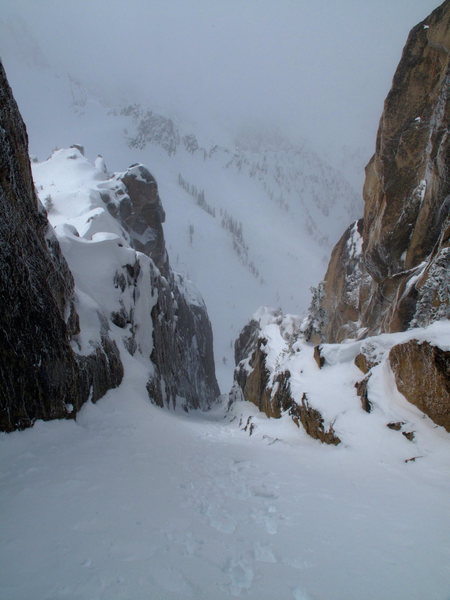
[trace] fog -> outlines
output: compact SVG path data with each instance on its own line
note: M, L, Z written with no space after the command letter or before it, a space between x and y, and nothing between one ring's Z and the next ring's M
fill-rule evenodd
M152 108L184 119L194 127L201 125L203 129L237 131L244 126L276 129L295 138L308 138L322 151L334 151L344 146L369 154L374 146L374 138L383 103L409 30L437 5L433 0L232 0L107 0L79 0L72 2L57 0L1 0L3 31L9 31L0 42L0 49L7 67L21 43L34 44L36 56L60 72L68 73L84 82L111 103L140 101Z

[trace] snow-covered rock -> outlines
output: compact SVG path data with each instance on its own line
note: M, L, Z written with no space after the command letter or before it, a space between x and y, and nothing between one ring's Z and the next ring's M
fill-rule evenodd
M327 444L356 446L360 449L385 436L384 429L392 423L403 423L398 429L406 433L415 432L413 437L418 446L434 433L437 424L448 428L449 400L449 372L450 324L448 320L438 321L427 327L337 344L325 344L315 347L306 341L300 331L302 326L301 319L267 308L257 311L236 342L236 359L235 382L230 394L229 409L233 419L239 416L242 426L252 434L257 430L257 421L243 418L242 400L252 402L270 418L290 418L310 436ZM361 370L361 357L365 357L365 367ZM415 409L407 400L416 405L420 410ZM405 453L412 447L404 446ZM439 435L446 434L441 427Z
M164 215L155 180L142 165L134 165L124 173L109 175L104 160L98 157L94 164L87 160L80 145L57 151L44 163L33 162L35 184L41 203L37 199L29 162L26 130L2 67L0 73L1 113L1 148L0 199L1 203L0 288L4 304L1 316L0 429L8 431L32 425L36 419L75 417L82 404L88 400L95 401L122 381L124 352L146 365L148 376L147 389L153 402L171 407L208 408L220 393L215 378L211 327L203 301L192 285L170 269L162 227Z
M46 162L33 164L34 177L41 198L50 205L49 215L75 279L79 311L84 319L78 341L81 352L98 338L101 322L108 322L129 353L148 362L149 378L147 387L151 400L162 406L190 408L208 408L219 394L215 378L211 328L204 303L193 285L171 270L166 249L162 225L165 217L155 180L143 165L134 165L122 173L108 174L104 161L91 163L81 153L77 147L56 151Z

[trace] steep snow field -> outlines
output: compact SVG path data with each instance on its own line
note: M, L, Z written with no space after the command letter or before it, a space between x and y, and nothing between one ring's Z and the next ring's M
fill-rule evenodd
M279 136L260 135L250 131L235 137L230 131L217 131L215 137L200 130L193 131L186 125L138 106L128 108L123 115L118 107L113 110L68 76L56 76L51 70L37 66L27 67L12 60L8 61L11 83L30 136L30 152L44 162L55 147L68 147L75 142L84 145L88 159L93 163L98 152L103 155L108 170L122 171L135 162L143 163L157 180L162 203L167 215L164 231L172 268L192 280L204 298L213 327L215 353L219 384L225 393L230 389L232 377L234 340L255 309L261 305L279 306L285 311L299 313L309 306L309 286L316 285L325 270L331 246L351 221L360 216L362 209L361 200L342 175L310 150L307 144L295 146ZM76 201L80 201L86 182L79 173L80 191Z
M146 373L141 363L128 359L124 383L95 405L85 405L76 421L38 422L32 430L0 435L1 515L0 575L2 599L15 600L161 600L245 598L267 600L449 600L450 552L448 441L435 435L426 458L405 464L399 451L390 454L374 444L365 453L350 445L329 448L309 438L289 420L270 421L258 416L258 434L251 437L225 418L223 406L210 413L173 414L150 405L145 393ZM404 456L410 442L403 440ZM242 407L254 415L253 407ZM395 439L399 432L387 432Z

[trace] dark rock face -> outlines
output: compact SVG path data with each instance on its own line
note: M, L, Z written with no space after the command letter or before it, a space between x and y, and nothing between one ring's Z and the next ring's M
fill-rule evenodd
M154 347L151 358L155 366L155 373L149 381L147 387L150 397L157 405L174 407L180 405L186 410L199 408L208 409L220 394L216 379L213 352L213 340L212 331L206 308L201 298L194 299L185 292L185 282L180 275L171 273L168 280L155 272L153 280L158 292L158 300L152 311Z
M155 179L143 165L134 165L124 173L115 176L116 184L123 191L117 203L117 192L113 196L105 192L101 195L110 213L118 220L129 236L131 246L151 258L155 266L151 268L151 292L157 294L157 300L152 310L151 318L153 323L153 350L150 358L155 367L155 373L151 377L147 386L150 398L158 405L172 407L181 405L184 409L209 408L220 393L215 376L212 329L204 302L198 294L182 277L171 270L166 250L162 225L165 218ZM116 323L126 323L129 318L126 314L115 314Z
M357 224L362 236L362 249L350 257L347 231L334 249L324 281L311 308L309 338L314 342L339 342L348 337L372 335L382 332L397 332L416 326L425 326L437 319L450 318L450 193L448 124L450 120L449 90L450 86L450 4L447 0L426 19L411 31L384 107L379 127L375 154L367 166L364 190L365 209L363 222Z
M121 199L119 205L110 201L110 195L104 194L103 198L109 211L121 224L130 236L131 245L134 249L144 253L152 259L163 275L167 276L169 267L162 225L165 219L165 215L158 192L156 180L143 165L133 165L124 173L118 176L119 181L124 185L127 192Z
M70 340L78 331L78 319L73 303L73 278L61 253L56 239L49 230L45 212L38 207L28 156L28 142L26 130L6 78L3 68L0 63L0 236L0 292L3 302L0 320L0 430L7 431L29 427L37 419L72 417L89 397L98 398L108 389L120 383L123 374L117 348L105 335L104 342L90 357L77 357L71 348Z
M415 405L426 414L437 424L444 426L450 433L450 352L441 349L426 342L419 343L415 339L406 343L397 345L392 348L389 355L390 365L395 377L397 387L407 400Z
M309 320L306 336L311 342L316 343L324 341L331 337L340 342L345 339L352 337L358 327L359 309L359 296L361 281L364 276L364 270L361 251L363 222L359 220L348 227L334 248L330 260L324 281L316 292L315 302L310 314L315 316Z

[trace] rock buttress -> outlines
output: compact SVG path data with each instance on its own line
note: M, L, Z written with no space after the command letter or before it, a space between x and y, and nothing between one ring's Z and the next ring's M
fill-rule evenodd
M335 248L318 298L311 308L309 336L312 341L339 342L348 337L372 335L380 333L401 331L416 326L425 326L437 319L450 318L450 193L448 124L450 120L449 92L450 88L450 4L447 0L410 32L389 93L386 99L378 131L375 154L367 166L364 188L364 218L359 227L363 239L359 261L349 260L348 246L342 238ZM355 273L359 269L359 282L355 289ZM349 305L347 300L349 296L357 300Z
M155 372L149 380L147 387L150 398L159 406L182 407L186 410L198 408L208 408L220 394L215 375L212 329L204 302L193 285L171 269L166 249L162 224L165 216L159 195L156 180L144 166L138 164L132 166L124 173L114 175L118 184L124 192L119 201L111 201L111 196L105 192L102 197L112 215L118 220L129 236L131 246L151 258L155 266L151 273L152 289L157 296L157 300L152 310L151 317L153 324L153 350L150 358L155 367Z

